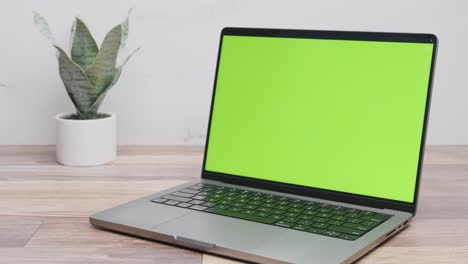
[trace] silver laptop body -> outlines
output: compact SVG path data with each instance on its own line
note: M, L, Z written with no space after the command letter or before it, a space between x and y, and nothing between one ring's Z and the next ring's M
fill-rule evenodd
M414 198L412 202L405 202L389 199L285 183L255 178L250 175L233 175L224 172L220 173L206 169L206 151L201 178L196 181L187 183L95 214L90 217L90 223L97 227L176 245L209 253L257 263L352 263L380 244L408 226L416 211L417 196L422 164L430 94L437 42L436 36L425 34L377 33L270 29L226 28L222 31L217 71L218 75L223 38L227 36L305 39L373 41L411 43L428 43L433 45L433 52L429 55L431 61L430 72L427 78L427 97L424 112L424 122L421 126L420 148L418 152L415 178ZM312 218L304 215L301 221L310 225L297 224L293 226L283 226L273 222L265 223L257 219L267 219L273 207L264 209L264 213L257 211L250 218L244 219L235 216L246 210L233 212L225 215L205 211L217 206L218 199L191 204L194 200L206 199L208 191L223 193L223 199L233 193L233 197L245 194L252 199L255 195L276 201L286 201L291 207L297 202L301 207L292 216L300 217L309 208L315 208ZM388 216L385 221L379 222L357 237L347 231L346 227L330 230L326 228L319 230L322 234L315 233L307 230L318 230L314 226L329 227L339 223L345 223L349 226L363 227L365 222L370 225L374 224L367 215ZM357 224L341 221L340 214L354 220ZM324 219L317 214L336 218L324 220L323 224L312 219ZM221 212L228 212L229 208L233 209L232 203L220 208ZM353 219L353 212L358 212L360 218ZM209 127L207 143L210 147L210 131ZM210 116L210 127L212 122L213 104ZM252 209L259 209L261 204L257 203ZM289 208L283 211L289 212ZM339 210L345 210L343 214Z

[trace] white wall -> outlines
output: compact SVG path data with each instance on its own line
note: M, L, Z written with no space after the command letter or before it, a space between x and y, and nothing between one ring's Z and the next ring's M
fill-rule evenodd
M67 47L70 27L74 16L79 14L88 24L100 43L105 33L124 18L129 7L135 7L131 22L129 48L142 46L142 50L128 63L118 84L108 95L101 110L118 113L119 144L203 144L207 122L220 28L226 26L237 26L402 32L429 32L439 35L440 45L433 97L428 143L435 144L468 144L468 92L466 78L468 71L466 64L468 60L468 1L393 0L389 1L364 0L360 1L342 0L311 1L233 0L169 0L165 1L97 0L1 0L0 5L0 98L0 144L53 144L55 138L53 116L57 113L73 110L59 77L57 62L52 47L33 27L31 10L36 10L47 18L59 42Z

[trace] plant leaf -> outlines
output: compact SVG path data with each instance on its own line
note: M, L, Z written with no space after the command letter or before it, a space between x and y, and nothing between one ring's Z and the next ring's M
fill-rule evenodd
M89 114L91 107L97 96L93 92L91 84L88 79L84 71L80 67L80 66L73 62L63 50L59 47L55 46L59 53L59 72L66 89L69 96L76 108L78 114L81 118L86 119Z
M69 45L70 53L71 51L73 46L74 36L75 38L76 26L76 20L74 20L72 25L70 33Z
M142 48L140 47L136 49L124 60L124 61L121 65L116 68L114 77L110 85L103 91L101 93L96 99L93 103L91 107L93 109L97 112L104 98L109 90L116 84L120 77L123 67L136 52Z
M122 25L118 25L111 30L105 37L100 49L97 55L95 62L86 69L86 73L96 94L100 94L111 84L115 74L115 67L119 49L121 44L122 34Z
M34 11L33 12L33 17L36 27L42 35L46 37L49 41L51 41L53 45L56 45L56 43L55 39L52 34L48 23L46 19L38 13Z
M71 52L71 59L83 69L85 69L95 61L99 50L97 45L90 31L84 22L76 16L75 21L76 26L73 36Z
M141 49L141 47L139 47L137 48L129 54L122 64L117 68L122 68L130 59L135 53Z
M129 18L133 10L133 8L131 8L130 10L129 8L128 14L124 22L123 24L122 22L122 35L121 48L124 48L126 44L127 38L128 40L129 26Z

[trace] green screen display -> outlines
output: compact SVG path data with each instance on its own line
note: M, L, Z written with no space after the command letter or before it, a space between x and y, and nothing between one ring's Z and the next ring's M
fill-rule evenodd
M224 36L222 42L205 166L205 170L240 176L407 202L413 203L431 66L433 44L392 42L236 36Z

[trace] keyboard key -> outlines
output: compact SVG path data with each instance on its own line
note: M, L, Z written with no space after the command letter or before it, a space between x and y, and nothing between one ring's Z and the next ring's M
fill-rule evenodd
M262 207L255 209L258 211L267 213L271 211L271 209Z
M209 208L204 212L208 212L221 215L233 217L263 223L269 224L273 224L276 220L262 217L254 216L256 215L245 214L238 212L233 212L231 211L214 208Z
M346 217L357 218L361 217L361 215L356 213L347 213L349 214L345 215Z
M327 222L328 220L329 219L319 217L315 217L311 220L318 222Z
M262 212L258 212L260 213L256 213L255 215L261 217L268 217L269 215L269 214Z
M344 215L348 213L342 210L334 210L330 212L331 214L338 215Z
M152 202L161 203L163 203L167 201L167 199L161 198L155 198L157 199L153 199Z
M279 220L284 218L284 216L280 215L271 215L267 218L276 219L274 220Z
M211 198L207 198L206 201L210 202L214 202L215 203L219 201L219 199Z
M357 224L362 222L363 221L355 218L349 218L344 221L352 223Z
M251 210L244 210L240 212L244 214L252 215L256 213L257 213L257 211Z
M374 227L378 225L380 224L378 222L370 221L364 221L359 224L372 227Z
M363 216L359 219L364 220L365 220L374 222L379 223L384 221L379 218L373 217L375 216L369 216L365 215Z
M296 217L304 220L310 220L314 217L313 216L305 215L300 215Z
M175 205L179 204L179 201L173 200L169 200L165 202L164 203L164 204L171 205Z
M301 224L297 225L296 225L291 228L302 231L306 231L309 227L304 225L299 225Z
M206 196L197 195L190 198L200 200L204 200L208 197Z
M352 241L357 239L358 237L359 236L355 236L347 234L342 234L338 237L346 240L348 240Z
M283 210L274 209L276 210L272 210L271 213L276 214L281 214L285 213L285 211Z
M322 223L316 223L311 226L313 227L320 228L324 229L324 228L328 227L328 224Z
M302 225L306 225L309 226L313 224L314 222L315 224L315 222L307 220L302 220L298 222L298 224Z
M365 211L360 213L363 215L367 215L370 216L376 214L374 213L369 211Z
M204 202L205 201L197 200L193 200L189 201L189 203L197 205L203 204Z
M315 233L316 234L320 234L326 230L319 228L312 227L308 229L307 232Z
M286 206L281 205L274 207L279 210L286 210L290 209Z
M248 202L248 200L246 199L237 199L236 201L240 203L244 203L244 204Z
M334 215L336 216L329 217L334 220L343 221L347 219L347 217L339 215Z
M341 225L346 222L343 221L333 220L331 220L327 222L328 224L335 225Z
M186 208L191 206L194 204L186 203L180 203L176 205L179 207Z
M341 226L337 226L330 225L327 229L334 231L335 231L352 235L359 236L360 236L365 233L365 231L353 229L351 228Z
M242 208L236 207L231 207L229 208L226 209L233 212L238 212L242 211Z
M314 211L308 210L301 212L304 214L310 215L311 216L316 215L319 213Z
M302 208L303 206L303 205L298 203L295 203L288 205L292 208Z
M182 190L179 191L181 192L193 194L197 194L201 191L190 189L184 189Z
M202 211L208 208L208 207L203 206L199 205L193 205L189 208L192 209Z
M319 217L328 218L332 216L331 214L327 213L319 213L315 216Z
M194 194L179 192L173 192L175 193L171 193L171 195L183 197L188 198L190 198L194 196Z
M289 228L293 226L295 224L293 223L292 223L284 221L279 221L275 223L275 225L283 227L285 227Z
M332 209L326 208L320 208L316 210L318 212L327 213L332 211Z
M336 231L327 230L325 231L321 234L332 237L336 237L340 235L341 235L341 233Z
M381 217L383 219L387 219L391 217L391 215L389 215L381 213L375 213L374 216L377 217Z
M368 215L363 216L359 219L364 220L365 220L377 222L382 222L388 219L391 216L385 215L380 215L374 214L376 215L366 216Z
M301 213L303 210L304 212L304 209L298 208L293 208L289 209L290 212Z
M316 208L320 208L319 207L311 205L307 205L309 206L305 206L304 209L305 210L311 210L312 211L318 209Z
M300 214L296 213L288 212L283 214L286 216L291 217L296 217Z
M206 202L201 205L208 207L212 207L218 205L215 203L210 202Z
M187 198L176 196L170 195L166 195L161 198L163 198L169 200L173 200L181 202L188 202L192 199L188 198Z
M372 229L372 227L367 226L358 224L350 223L347 223L343 224L343 226L351 228L360 230L364 231L368 231Z
M297 218L291 217L287 217L282 220L284 221L294 223L300 220Z
M227 205L218 205L214 207L214 208L222 210L225 210L229 208L229 206Z

